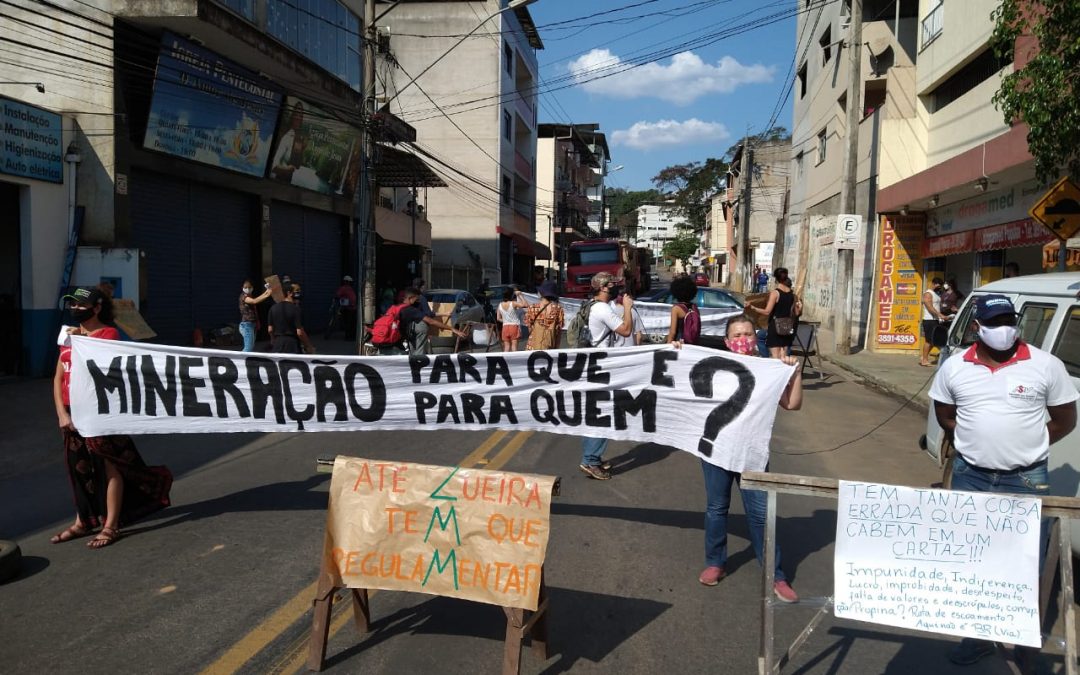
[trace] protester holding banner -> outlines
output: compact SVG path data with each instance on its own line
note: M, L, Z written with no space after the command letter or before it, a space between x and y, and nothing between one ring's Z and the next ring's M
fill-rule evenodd
M730 504L732 483L739 484L751 542L760 565L764 563L764 534L767 511L766 492L741 488L741 475L701 459L707 502L705 518L705 556L706 566L699 576L699 583L708 586L715 586L727 575L724 567L727 557L727 517ZM726 343L731 352L748 356L756 356L757 337L754 322L747 316L743 315L728 321ZM801 368L796 368L779 401L779 406L787 411L801 409L802 397ZM781 566L780 548L777 543L775 554L774 594L783 603L796 603L799 597L787 581ZM779 358L786 364L794 367L799 362L796 358L784 355Z
M788 270L782 267L776 269L773 274L777 285L769 294L765 307L759 308L747 302L744 309L768 317L768 331L765 342L772 358L780 358L787 355L794 342L797 321L802 311L802 303L796 296L792 288Z
M685 275L680 275L672 280L670 290L676 301L672 306L670 327L666 338L666 342L684 341L683 329L685 318L694 306L693 302L697 294L697 286L692 277Z
M929 393L938 422L955 447L951 489L973 492L997 492L1048 496L1048 459L1050 446L1070 433L1076 425L1076 389L1064 364L1056 357L1019 339L1016 311L1009 297L992 293L976 299L974 318L979 335L973 346L945 361L937 373ZM968 666L995 652L994 643L965 637L950 654L951 662ZM1044 518L1039 554L1040 569L1045 558L1048 528Z
M90 540L87 547L96 549L110 545L120 538L120 527L169 505L169 493L172 481L172 473L164 466L147 467L129 436L82 437L72 422L70 408L71 347L66 345L61 348L53 383L54 403L64 443L66 464L73 492L76 514L75 523L51 538L52 543L60 543L88 535L100 528L97 536ZM79 288L66 297L72 318L80 324L70 332L99 339L119 340L118 330L111 326L113 315L111 298L97 288Z
M301 353L301 344L308 353L314 353L315 349L301 324L301 312L298 303L302 296L302 289L299 283L290 283L285 290L286 294L284 302L278 303L271 307L268 317L268 329L271 339L271 351L277 353Z
M508 352L517 351L518 343L521 337L521 317L517 310L527 307L528 303L522 296L521 291L515 288L506 288L503 292L503 298L498 307L498 319L502 325L501 336L503 351Z
M253 282L249 279L245 279L242 286L242 292L239 298L240 321L239 328L243 341L243 352L253 352L256 330L257 318L256 305L271 297L271 291L268 284L265 290L260 296L252 297L253 289Z
M615 285L613 275L606 272L599 272L592 277L593 301L589 309L588 323L592 347L604 347L611 349L633 346L632 336L633 326L633 298L627 293L622 296L622 310L619 314L609 303L623 290ZM583 452L580 470L593 479L608 480L612 477L610 471L611 464L601 459L608 446L608 438L584 437L583 442Z
M565 312L559 301L557 286L554 281L548 280L540 284L538 291L541 301L528 307L524 320L530 331L526 347L529 350L543 350L556 349L560 346L561 338L561 332L565 322Z

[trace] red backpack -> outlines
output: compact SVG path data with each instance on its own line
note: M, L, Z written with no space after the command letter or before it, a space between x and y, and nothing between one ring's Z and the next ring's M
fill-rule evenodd
M371 342L375 345L393 345L401 342L403 337L400 328L399 314L406 304L400 304L390 307L384 315L376 320L372 327Z
M682 341L687 344L698 344L701 330L701 317L697 306L693 303L679 303L685 312L682 327Z

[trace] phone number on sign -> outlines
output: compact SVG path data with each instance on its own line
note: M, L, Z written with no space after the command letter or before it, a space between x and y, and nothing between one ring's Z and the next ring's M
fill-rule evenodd
M916 336L911 334L901 334L892 333L888 334L879 334L876 341L880 344L915 344L917 340Z

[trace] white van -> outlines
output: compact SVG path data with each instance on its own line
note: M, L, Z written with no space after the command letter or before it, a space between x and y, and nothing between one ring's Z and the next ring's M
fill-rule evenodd
M1075 385L1080 389L1080 273L1053 273L998 280L976 289L965 300L950 327L947 346L942 350L938 365L950 357L961 353L974 343L976 335L972 327L972 314L976 296L993 293L1008 296L1016 306L1021 339L1054 355L1063 361ZM1049 472L1052 494L1062 496L1080 496L1080 428L1050 447ZM951 448L945 448L943 431L937 422L932 403L927 420L927 433L920 440L920 445L943 469L943 485L948 487L951 477ZM1080 521L1073 521L1073 551L1080 556Z

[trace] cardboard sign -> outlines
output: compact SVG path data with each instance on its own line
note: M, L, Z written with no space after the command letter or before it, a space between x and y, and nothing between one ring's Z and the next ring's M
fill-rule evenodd
M74 424L83 435L170 433L367 431L372 430L526 430L657 443L682 449L730 471L763 470L768 462L771 432L779 400L795 369L778 360L738 355L695 346L655 345L608 350L598 349L364 357L248 353L113 341L74 336L70 395Z
M539 586L549 535L551 497L555 481L553 477L483 470L378 461L337 456L331 482L324 551L326 567L333 574L335 586L420 592L536 611Z
M265 282L269 285L269 289L271 292L271 296L275 303L284 302L285 298L285 294L279 277L276 275L271 275L265 278Z
M156 337L156 332L152 330L135 307L133 299L113 299L114 321L117 326L133 340L144 340Z
M897 627L1039 647L1041 642L1038 596L1038 570L1041 499L993 493L973 493L840 481L834 566L835 616Z

